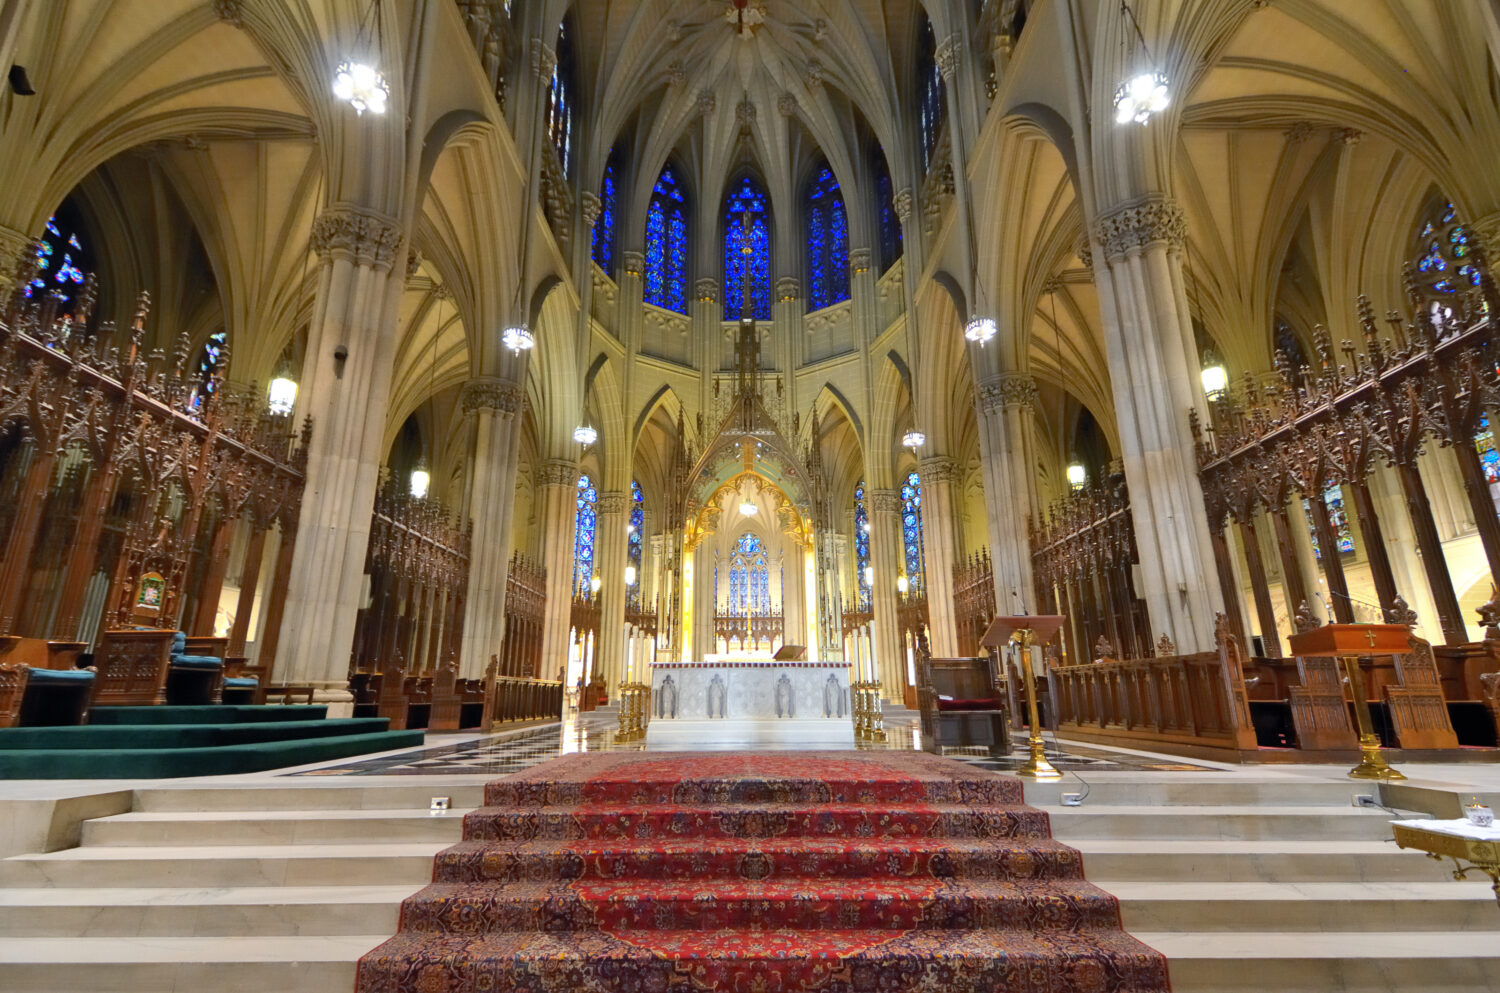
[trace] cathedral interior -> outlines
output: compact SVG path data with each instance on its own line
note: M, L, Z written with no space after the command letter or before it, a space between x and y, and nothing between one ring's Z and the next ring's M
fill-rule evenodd
M0 923L0 987L19 991L188 988L416 990L1164 990L1212 989L1500 991L1500 919L1479 879L1500 880L1500 833L1483 821L1500 779L1500 345L1491 333L1500 204L1500 0L0 0L0 563ZM583 844L683 799L652 776L717 797L752 780L782 798L819 779L825 819L850 837L886 832L839 802L931 803L962 802L1027 839L1027 865L1075 852L1023 883L927 821L900 829L967 867L886 903L840 888L858 857L796 877L827 905L806 921L775 867L742 879L717 918L672 889L669 843L631 890L515 891L442 850L499 842L570 795L623 806L612 829L567 806ZM1045 898L1072 914L1066 927L1015 908Z

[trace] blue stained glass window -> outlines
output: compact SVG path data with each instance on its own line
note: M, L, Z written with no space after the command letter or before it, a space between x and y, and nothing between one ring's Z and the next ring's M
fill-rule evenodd
M564 173L570 175L573 155L573 141L576 113L576 67L568 24L565 20L560 27L556 49L556 60L549 86L547 114L547 128Z
M744 176L731 190L726 200L724 215L725 228L723 274L724 321L737 320L741 315L744 282L748 271L751 287L751 313L756 320L769 320L771 316L771 260L769 222L769 198L762 187L751 176ZM747 217L749 222L748 234L746 228Z
M919 123L924 169L930 165L937 146L944 115L944 82L936 60L936 43L931 22L924 15L921 45L918 53L917 72L919 91Z
M577 484L575 530L575 557L573 579L574 596L587 597L591 595L591 584L594 574L596 526L597 522L597 490L588 474L579 477Z
M768 564L767 556L761 539L751 531L745 531L737 541L731 559L729 605L731 612L743 614L769 614L771 610Z
M190 404L195 408L199 407L205 397L212 394L215 388L214 377L222 361L227 342L227 333L222 331L211 335L205 343L199 358L196 369L198 387Z
M912 588L917 589L923 587L924 573L921 482L918 472L912 471L907 477L901 489L902 515L902 527L905 571Z
M1327 489L1324 494L1324 501L1340 554L1351 554L1355 549L1352 531L1344 504L1341 487L1334 486ZM1309 519L1309 530L1315 558L1321 559L1321 551L1316 528ZM1310 504L1304 498L1304 509L1310 513Z
M865 483L862 479L856 486L854 493L854 538L858 595L861 601L867 601L871 589L867 571L870 564L870 527L865 498Z
M629 522L627 555L629 564L636 568L638 575L643 560L644 496L639 483L632 479L631 490L632 501Z
M876 156L875 169L875 180L880 240L880 272L885 273L903 254L903 237L900 220L895 210L893 182L883 154Z
M1492 484L1500 481L1500 455L1495 446L1494 434L1487 415L1481 415L1479 429L1473 438L1487 482Z
M37 249L38 271L35 278L25 288L24 295L28 298L48 292L58 299L58 314L66 314L76 301L76 295L87 278L82 268L84 248L76 233L66 230L55 215L47 221L44 232Z
M616 157L612 154L606 165L600 191L600 213L592 232L592 259L605 273L613 278L614 274L613 268L616 239L617 196Z
M644 300L648 304L686 314L687 290L687 200L669 164L663 170L655 185L648 209L646 233L646 263Z
M813 179L808 188L805 202L809 275L808 311L821 309L848 299L850 294L850 280L848 264L849 240L847 213L839 185L831 170L825 166Z
M1468 290L1479 285L1480 277L1478 269L1466 261L1472 253L1472 238L1466 227L1458 220L1456 208L1451 203L1443 202L1433 208L1419 229L1414 253L1415 269L1431 295L1439 298Z

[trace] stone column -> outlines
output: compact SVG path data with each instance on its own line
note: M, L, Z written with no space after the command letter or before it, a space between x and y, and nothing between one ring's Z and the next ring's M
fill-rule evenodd
M1035 487L1034 418L1037 391L1034 379L1027 375L1011 373L981 384L978 389L979 427L984 492L997 612L1002 615L1041 611L1041 606L1033 602L1034 581L1027 522L1038 522L1039 508Z
M600 644L596 647L597 662L613 700L618 694L618 685L624 676L625 646L625 605L627 590L624 579L624 572L627 560L627 531L630 501L628 492L611 491L600 494L596 506L597 517L596 550L600 580L601 616Z
M397 307L405 270L391 271L405 237L395 221L373 211L340 203L325 210L315 222L311 242L321 261L317 307L312 321L297 415L312 419L304 493L279 647L279 679L316 686L322 699L335 704L350 701L346 675L361 596L370 525L378 479L394 363Z
M818 634L817 655L808 657L826 661L840 661L845 657L842 633L842 613L839 552L843 536L826 528L815 533L815 548L817 571L817 608L816 627Z
M954 490L959 481L957 461L948 456L932 456L921 461L919 471L923 485L923 505L922 509L925 573L929 615L931 652L935 657L949 658L958 656L958 645L953 586L953 567L956 556L957 536Z
M1095 223L1094 236L1107 262L1095 266L1122 449L1142 578L1141 593L1146 601L1153 631L1167 634L1183 654L1214 649L1214 616L1222 607L1189 419L1190 410L1207 411L1180 264L1185 227L1182 211L1169 197L1154 195L1107 210Z
M875 573L872 588L872 602L875 662L884 695L887 700L902 702L904 698L905 674L905 661L898 629L896 580L902 569L900 514L900 498L895 490L870 490L868 512L870 527L871 564Z
M524 404L524 389L519 384L496 378L470 379L460 396L463 413L475 419L475 448L471 475L472 495L470 504L473 533L460 657L461 678L482 678L491 656L499 654L504 641L507 582L513 527L520 415Z
M542 522L543 562L546 573L546 594L541 661L541 671L546 674L568 658L577 504L578 465L571 460L552 459L541 463L535 475Z

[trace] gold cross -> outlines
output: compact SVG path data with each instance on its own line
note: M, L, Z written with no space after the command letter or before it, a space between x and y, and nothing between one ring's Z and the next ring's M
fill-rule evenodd
M1376 643L1376 634L1373 629L1367 629L1366 634L1368 641L1370 647L1374 647Z

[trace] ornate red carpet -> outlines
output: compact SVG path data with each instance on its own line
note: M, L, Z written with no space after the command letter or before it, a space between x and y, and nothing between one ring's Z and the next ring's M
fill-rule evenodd
M1166 960L1122 931L1115 899L1084 881L1079 853L1051 839L1047 814L1023 805L1021 782L922 753L593 754L564 757L486 787L486 806L466 816L463 842L437 855L434 883L404 903L399 934L366 956L358 966L358 993L655 993L705 991L744 993L941 991L945 993L1148 993L1168 990Z

